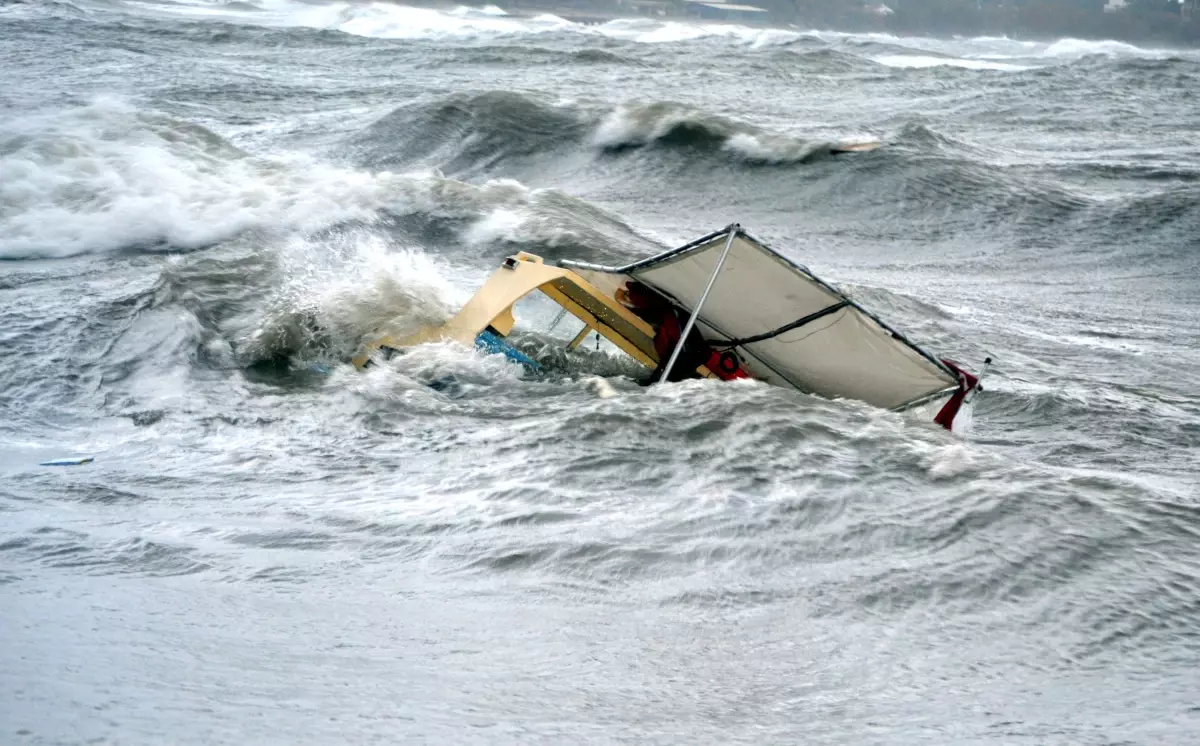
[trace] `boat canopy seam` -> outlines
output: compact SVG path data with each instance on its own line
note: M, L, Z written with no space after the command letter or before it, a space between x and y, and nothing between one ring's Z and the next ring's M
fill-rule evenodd
M839 302L784 325L770 331L748 337L732 339L721 342L718 346L726 348L730 348L767 340L808 324L851 305L850 300L844 299Z

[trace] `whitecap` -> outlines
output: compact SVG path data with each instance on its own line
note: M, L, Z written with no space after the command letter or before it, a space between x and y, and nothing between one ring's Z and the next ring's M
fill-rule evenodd
M987 60L929 56L925 55L883 55L870 58L876 63L895 68L927 68L945 66L974 70L1013 71L1030 69L1026 66Z

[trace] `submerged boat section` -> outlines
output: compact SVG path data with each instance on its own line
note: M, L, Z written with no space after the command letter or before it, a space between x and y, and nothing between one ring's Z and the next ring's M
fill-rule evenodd
M513 305L530 294L541 293L585 325L569 346L574 347L593 331L651 370L648 382L703 376L725 379L748 378L818 396L857 399L886 409L903 410L943 398L949 399L934 419L949 429L962 402L979 387L978 379L955 364L932 355L834 287L733 224L683 246L628 265L615 267L565 260L550 266L540 257L523 252L508 257L462 309L446 323L399 339L385 333L365 344L353 361L359 368L368 366L374 357L422 343L451 340L504 353L525 365L535 364L505 342L515 324Z

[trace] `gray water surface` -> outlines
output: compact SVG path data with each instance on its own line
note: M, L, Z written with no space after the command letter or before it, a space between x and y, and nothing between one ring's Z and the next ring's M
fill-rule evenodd
M1200 739L1200 395L1200 149L1195 136L1200 55L1107 42L925 39L620 20L597 26L483 10L429 10L379 3L108 1L0 6L0 601L0 743L491 743L1186 744ZM642 389L631 366L587 345L548 380L531 380L501 358L441 344L362 373L341 362L379 324L413 329L451 315L505 255L518 250L599 262L629 262L736 221L842 288L925 346L974 367L988 354L997 360L964 435L853 402L821 400L761 386L694 381ZM522 317L524 347L547 357L549 310L533 305ZM876 152L831 156L837 144L879 140ZM94 454L91 465L53 469L40 460ZM597 399L584 378L604 375L619 395ZM453 391L426 385L452 374Z

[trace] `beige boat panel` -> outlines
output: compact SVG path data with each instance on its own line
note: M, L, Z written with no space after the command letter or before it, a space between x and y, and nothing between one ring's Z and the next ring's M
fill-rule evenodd
M590 327L643 364L653 367L658 362L653 345L654 329L648 324L569 269L546 265L540 257L520 252L494 273L459 312L445 324L423 330L415 334L398 338L384 333L366 344L352 362L362 368L374 353L382 347L397 349L430 342L453 341L468 345L472 344L479 333L491 326L503 335L510 334L514 323L513 305L533 291L540 290Z
M644 346L634 341L652 331L649 325L611 300L599 295L599 291L577 276L570 279L565 278L543 285L540 290L570 313L642 364L653 367L658 364L651 347L651 353L647 354Z
M522 253L515 256L511 267L503 266L494 273L459 312L443 325L428 328L409 336L399 338L384 334L367 344L352 361L358 367L362 367L376 350L382 347L397 349L430 342L455 341L468 345L473 344L477 335L495 321L507 329L497 328L502 334L511 330L513 304L543 284L571 273L566 269L545 265L539 257Z
M579 347L587 337L590 334L594 331L586 322L577 335L568 343L567 348L569 350L573 350Z
M625 286L629 278L625 275L575 268L570 269L608 298L615 298L616 291Z
M564 278L550 283L553 287L593 316L599 322L607 326L638 348L652 365L657 365L657 357L653 342L655 331L649 324L617 304L613 299L595 294L598 289L581 285L579 279Z

